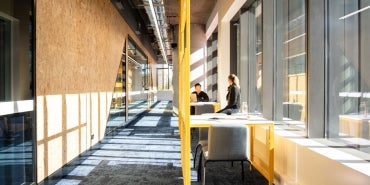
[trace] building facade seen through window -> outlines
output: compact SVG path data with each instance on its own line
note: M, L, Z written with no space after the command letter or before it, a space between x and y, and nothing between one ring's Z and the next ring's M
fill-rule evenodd
M337 140L356 147L360 150L370 153L370 121L369 111L370 87L370 64L369 60L370 56L370 37L369 33L370 29L370 0L350 1L342 1L328 1L328 38L328 51L329 57L327 74L328 78L328 123L327 136L333 140Z
M304 129L306 128L307 91L306 60L306 4L305 0L283 0L281 4L278 8L277 17L282 27L279 34L278 45L281 49L277 57L281 56L282 58L278 59L282 68L282 86L283 94L282 100L283 106L283 120Z
M166 64L157 64L157 69L156 67L157 73L157 86L158 90L168 90L173 89L172 82L173 73L173 69L172 65Z
M247 102L249 112L259 114L262 110L262 98L261 94L262 90L262 70L263 66L262 49L262 1L256 0L249 6L246 4L247 7L239 14L235 15L235 22L232 23L235 30L237 36L234 44L236 45L237 49L236 55L237 65L233 65L234 61L230 61L231 63L231 68L236 67L237 75L240 79L241 93L241 102Z

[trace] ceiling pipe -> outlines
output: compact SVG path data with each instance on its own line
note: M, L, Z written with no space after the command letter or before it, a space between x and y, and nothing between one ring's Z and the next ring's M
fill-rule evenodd
M168 39L168 34L166 29L165 12L164 7L163 0L144 0L144 1L148 2L143 4L148 4L149 6L146 5L145 8L147 14L149 18L152 25L154 25L155 35L157 38L160 49L164 60L167 65L168 61L167 57L168 53L168 49L170 49L169 44L167 41Z

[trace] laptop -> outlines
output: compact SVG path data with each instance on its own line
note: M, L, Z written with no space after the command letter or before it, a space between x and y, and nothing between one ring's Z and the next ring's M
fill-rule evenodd
M197 102L197 97L195 93L192 93L190 96L190 101L193 102Z

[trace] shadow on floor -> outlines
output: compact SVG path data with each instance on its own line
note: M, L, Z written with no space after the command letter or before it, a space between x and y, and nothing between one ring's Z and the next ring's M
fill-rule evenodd
M124 128L117 129L114 135L108 136L90 150L86 152L40 184L50 185L48 184L68 185L80 184L87 185L99 185L103 184L116 185L137 185L146 184L157 185L172 185L183 184L182 178L181 159L180 151L181 149L178 128L178 119L171 114L172 103L163 101L157 103L148 111ZM267 181L260 175L256 174L256 181L252 181L252 177L251 173L246 173L245 181L241 181L241 166L236 164L232 168L231 163L209 163L207 173L207 184L213 185L260 184L267 184ZM195 169L192 169L192 184L198 184ZM198 137L193 137L192 141L193 147ZM194 135L197 135L195 130Z

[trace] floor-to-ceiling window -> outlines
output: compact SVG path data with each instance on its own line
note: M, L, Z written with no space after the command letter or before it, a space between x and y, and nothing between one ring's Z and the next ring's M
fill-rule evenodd
M136 118L139 114L147 110L150 105L153 98L150 92L152 88L152 78L151 69L147 57L144 53L132 39L128 37L123 45L124 45L122 54L118 69L116 80L113 93L109 116L107 124L106 134L110 134L115 135L114 130L117 128L125 125Z
M241 101L247 102L248 106L248 111L251 113L260 113L262 109L262 100L261 96L262 88L262 66L263 62L262 55L262 1L258 0L255 0L251 5L249 1L245 6L240 12L235 19L238 19L237 22L233 23L233 27L237 27L237 37L236 41L237 49L237 73L240 79L241 93Z
M154 100L155 94L153 88L153 80L152 65L148 63L146 64L142 64L142 70L144 85L143 83L145 93L149 94L148 95L147 102L148 100L148 104L149 108L154 102ZM171 74L171 78L172 80L172 76Z
M126 45L124 42L124 45L118 69L117 74L116 80L113 92L112 102L111 105L108 119L107 123L106 134L111 134L115 129L116 128L121 126L125 124L126 122L126 68Z
M369 113L370 83L370 64L369 60L370 56L370 37L369 33L370 29L370 0L340 0L336 1L328 1L328 49L328 68L327 72L328 80L328 118L327 135L329 138L343 142L370 154L370 117Z
M0 3L0 184L25 184L35 182L35 151L34 149L35 135L34 98L34 21L33 0L27 0L21 1L3 0Z
M145 73L147 72L146 65L148 65L148 61L147 57L133 40L129 37L127 47L127 57L126 84L127 100L126 104L128 113L127 121L131 121L136 118L136 116L148 109L148 93L146 90L146 77Z
M282 69L282 85L282 90L283 116L285 121L304 129L306 128L307 88L306 71L306 4L305 0L284 0L277 7L277 23L282 27L278 29L277 34L279 34L277 41L278 51L279 51L276 55L278 63L283 68L275 68L278 69Z
M157 64L157 69L156 67L157 73L157 89L160 90L168 90L173 88L172 85L173 68L172 65L164 64Z
M257 1L253 4L255 19L255 52L255 56L256 64L254 73L255 77L256 86L254 87L255 89L255 97L256 101L255 102L254 107L251 107L250 111L260 113L262 110L262 99L261 95L262 87L262 71L263 67L262 48L262 6L261 1Z

